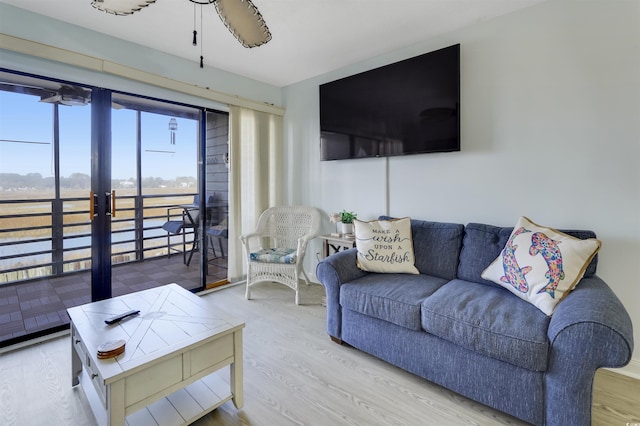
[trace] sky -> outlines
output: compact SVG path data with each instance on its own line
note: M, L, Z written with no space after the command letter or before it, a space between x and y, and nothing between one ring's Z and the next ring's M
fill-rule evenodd
M39 173L44 177L53 176L53 104L39 102L40 97L0 91L0 173ZM197 176L197 121L175 117L179 126L175 134L176 145L170 145L169 116L142 112L142 177L159 177L169 180L181 176ZM61 176L68 177L73 173L91 174L90 126L91 104L84 106L70 106L60 105L60 154ZM135 179L136 112L128 109L112 109L112 179Z

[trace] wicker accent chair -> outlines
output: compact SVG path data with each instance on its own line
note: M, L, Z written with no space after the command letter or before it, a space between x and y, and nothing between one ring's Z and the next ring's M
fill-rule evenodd
M247 265L246 299L251 299L251 287L259 282L266 281L278 282L292 288L295 292L295 303L300 304L299 289L299 277L304 277L306 284L310 284L308 277L303 269L304 258L308 242L319 234L321 222L321 214L316 208L304 206L280 206L267 209L260 215L255 232L240 237L245 250Z

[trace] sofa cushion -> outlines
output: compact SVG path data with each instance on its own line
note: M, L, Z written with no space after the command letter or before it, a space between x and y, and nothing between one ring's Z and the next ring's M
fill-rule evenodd
M547 335L549 317L532 305L522 300L503 288L493 288L462 280L452 280L422 302L422 326L425 331L463 347L532 371L546 371L549 346Z
M382 273L400 273L415 274L419 273L415 266L415 262L410 218L403 218L399 219L363 221L355 219L354 223L357 253L357 266L364 271Z
M457 278L496 287L500 287L499 285L481 277L482 272L496 259L505 246L507 241L513 230L513 227L499 227L490 225L475 223L469 223L465 228L463 243L460 255L460 260L457 273ZM596 238L595 232L585 230L564 230L561 231L579 239ZM589 264L585 272L584 277L589 277L595 275L598 257L596 254ZM416 250L416 258L419 259L417 254Z
M368 274L368 275L348 283L342 284L340 292L340 303L343 309L348 309L366 315L390 322L403 327L415 330L421 330L421 302L436 291L440 287L445 284L447 280L422 274L418 275L400 274Z
M482 274L482 278L490 280L504 287L520 298L532 304L548 315L552 315L557 305L577 284L584 274L586 268L601 246L600 241L594 238L586 239L579 239L551 228L539 225L521 216L501 253Z
M458 261L464 235L464 225L452 223L424 221L421 220L411 219L411 225L415 258L415 265L419 273L447 279L453 279L457 277ZM381 216L380 219L389 219L389 216Z

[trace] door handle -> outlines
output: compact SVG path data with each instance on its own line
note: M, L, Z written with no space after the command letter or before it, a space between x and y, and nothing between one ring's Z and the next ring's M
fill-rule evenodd
M95 211L96 207L96 200L97 202L96 194L92 191L90 191L90 202L89 211L90 221L94 221L93 220L96 215Z
M106 210L105 214L108 216L115 217L115 190L112 190L112 192L105 192Z

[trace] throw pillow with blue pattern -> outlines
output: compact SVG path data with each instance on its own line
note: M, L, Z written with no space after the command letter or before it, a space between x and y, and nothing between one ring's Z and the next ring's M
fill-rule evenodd
M272 263L295 264L297 260L297 256L296 249L286 248L269 248L267 249L263 249L258 252L250 253L250 259L254 261L266 263Z

